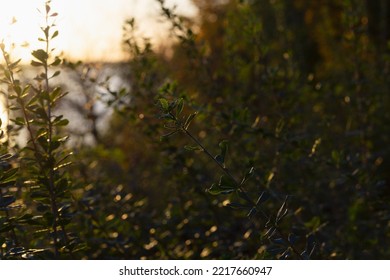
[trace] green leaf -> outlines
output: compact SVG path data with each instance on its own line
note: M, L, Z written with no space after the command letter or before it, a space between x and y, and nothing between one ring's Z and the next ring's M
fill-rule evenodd
M51 39L52 39L58 36L59 32L57 31L55 31L51 37Z
M62 60L58 57L56 57L53 63L49 64L52 66L57 66L61 64Z
M251 206L238 203L232 202L230 204L229 202L226 206L231 208L234 209L249 209Z
M0 223L0 233L8 232L9 231L13 229L14 227L15 229L15 225L8 223Z
M19 96L21 95L22 91L21 87L18 85L14 85L13 90L14 88L15 93Z
M54 169L55 170L60 170L58 169L64 168L72 164L72 162L67 162L56 166Z
M38 107L40 108L37 108L34 112L41 118L45 120L48 120L48 116L44 108Z
M40 219L41 220L42 220L42 216L34 216L30 214L24 214L24 215L18 218L17 219L18 223L22 224L37 225L41 225Z
M180 98L178 101L177 106L176 113L177 111L177 116L181 114L183 110L184 106L184 102L183 98Z
M47 200L49 196L49 194L47 192L43 191L33 191L30 196L32 198L35 200Z
M184 124L184 128L187 129L188 129L188 128L190 124L193 120L197 114L197 112L193 112L195 113L190 114L187 118Z
M69 124L69 120L67 119L61 119L59 120L54 122L53 124L56 126L67 126Z
M37 140L37 141L44 150L46 150L48 148L48 144L47 137L45 136L40 136L42 137L38 137ZM35 155L38 156L38 154Z
M177 107L178 101L179 100L174 100L174 101L169 103L168 111L171 112L172 112L173 109Z
M270 227L264 234L263 236L266 237L271 238L276 232L276 228L274 227Z
M234 179L233 181L230 177L223 175L220 178L218 185L219 187L224 189L229 188L227 189L233 188L233 189L237 188L236 183L235 185Z
M26 85L23 89L22 94L21 92L22 97L26 96L29 92L31 87L30 85Z
M20 63L21 59L18 59L18 60L12 63L7 67L11 70L12 70Z
M12 158L12 154L8 153L0 155L0 161L8 160Z
M213 195L225 194L229 194L235 191L235 188L222 188L219 186L215 184L211 184L213 185L208 189L207 188L208 193L212 194Z
M51 102L55 102L66 95L68 93L66 92L64 93L60 87L56 87L50 94L50 100Z
M53 151L57 149L61 146L61 143L60 142L56 140L52 140L51 143L50 149Z
M183 147L187 150L192 151L203 151L203 150L200 146L196 146L186 145Z
M175 120L175 118L172 114L166 113L167 114L163 114L159 117L162 119L167 120Z
M59 75L60 75L61 72L59 71L55 71L54 74L49 78L53 78Z
M42 63L32 60L30 64L34 67L39 67L43 66L43 63Z
M161 107L164 111L168 111L169 105L168 101L164 98L160 98L159 100Z
M45 34L45 38L48 38L49 36L50 26L45 26L47 27L42 27L41 29L44 33Z
M22 117L18 117L14 119L12 119L10 120L16 124L16 125L23 126L25 125L25 121Z
M42 49L37 49L39 50L34 50L32 53L33 56L41 62L44 63L47 61L48 57L48 56L47 52Z
M18 171L19 170L15 168L11 168L13 169L8 170L2 174L1 179L1 184L6 184L15 182L16 178L16 175Z
M160 141L162 141L175 134L180 131L178 130L174 130L176 131L173 131L164 135L163 134L160 138Z
M225 162L226 155L228 148L228 140L224 140L219 143L220 151L220 155L222 159L222 162Z
M251 167L249 171L245 174L243 180L242 179L242 184L244 184L249 178L253 176L254 172L254 167Z

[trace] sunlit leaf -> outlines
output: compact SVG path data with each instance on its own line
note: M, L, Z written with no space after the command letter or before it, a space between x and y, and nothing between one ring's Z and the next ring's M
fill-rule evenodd
M168 101L164 98L160 98L159 100L161 108L165 111L167 111L169 107L169 105Z
M178 116L182 113L184 105L184 101L183 98L180 98L178 101L177 106L177 110L176 108L177 113L177 117Z
M190 114L187 118L184 124L184 128L187 129L188 129L189 126L197 114L197 112L193 112L195 113Z
M283 203L279 209L276 217L276 221L278 222L287 215L288 211L287 206L287 201L288 197L286 197Z
M269 199L270 195L266 192L262 192L257 201L256 204L258 206L260 205Z

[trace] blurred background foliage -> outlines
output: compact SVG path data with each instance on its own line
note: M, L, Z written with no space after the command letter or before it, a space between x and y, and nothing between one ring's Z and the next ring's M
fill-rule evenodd
M288 195L288 215L279 226L285 235L297 235L297 249L304 250L307 237L314 237L315 245L311 259L388 259L390 255L389 153L390 119L389 81L390 61L390 2L386 0L371 1L335 0L310 1L306 0L222 0L216 1L192 0L199 10L197 18L182 18L160 0L162 18L171 24L171 46L157 47L137 32L137 23L131 19L124 24L123 47L132 59L117 65L116 72L124 83L120 89L113 89L109 83L95 78L101 66L66 63L65 69L73 73L82 98L77 103L64 100L62 106L79 112L91 141L75 141L67 147L74 151L73 163L70 167L73 218L69 226L84 246L72 258L99 259L255 259L282 257L277 242L266 236L266 221L259 216L247 217L247 209L231 209L228 204L240 200L236 193L213 195L206 191L222 174L217 165L199 151L190 151L183 146L194 144L181 133L160 140L167 132L159 118L158 98L184 98L184 114L198 112L189 129L212 154L218 154L221 140L229 140L229 147L225 162L232 174L240 179L250 167L254 167L253 175L246 184L247 193L255 200L263 191L271 197L262 207L274 217ZM6 226L11 212L33 212L27 196L20 195L28 206L0 212L3 225L0 227L3 259L15 235L34 230L28 225L16 222L12 228ZM2 188L11 188L9 168L2 164ZM111 113L106 125L102 128L97 123L105 115L96 109L104 104ZM33 236L23 236L24 247L33 248L37 243ZM70 139L77 139L81 136L69 129ZM47 258L51 256L39 252L34 258ZM284 257L297 258L292 254Z

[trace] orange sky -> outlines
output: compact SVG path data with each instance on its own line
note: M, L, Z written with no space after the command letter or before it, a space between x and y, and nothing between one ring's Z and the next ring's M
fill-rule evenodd
M73 59L116 61L122 57L121 47L122 29L123 22L130 17L136 17L143 35L161 37L164 29L158 22L158 5L155 0L52 0L52 10L59 13L56 24L60 34L53 43L57 49L64 51L65 55ZM44 0L0 0L0 41L4 40L6 44L13 42L18 46L26 42L31 46L27 49L18 47L13 51L14 55L26 61L30 60L31 49L39 47L37 39L40 34L39 28L42 18L38 13L37 8L43 9ZM170 0L166 2L170 5L176 4L180 13L188 15L195 15L195 10L190 4L191 0ZM14 18L17 22L11 25Z

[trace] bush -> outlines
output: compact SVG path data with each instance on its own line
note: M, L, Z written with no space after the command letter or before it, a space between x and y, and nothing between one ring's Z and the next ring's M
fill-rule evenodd
M2 70L10 122L4 129L0 165L0 228L1 258L142 259L362 259L384 259L389 257L389 233L388 148L390 115L386 76L390 68L385 29L387 18L381 18L381 23L372 22L381 8L352 1L327 1L319 3L307 1L194 1L200 11L196 21L181 17L159 0L162 15L171 25L172 45L169 52L154 47L149 39L140 37L134 19L125 22L123 44L131 59L118 65L116 72L126 84L121 88L112 88L109 78L97 79L91 73L99 71L98 66L62 61L49 46L58 33L50 20L57 15L51 12L49 1L45 6L47 23L43 28L43 48L33 52L33 66L43 70L34 80L23 82L18 61L13 61L5 45L1 47L4 58ZM67 136L78 138L60 112L66 101L83 116L94 142L67 142ZM73 71L85 99L76 105L53 78L63 74L58 71ZM103 103L111 114L106 130L98 130L101 117L95 109ZM18 144L24 130L28 134L26 146Z

